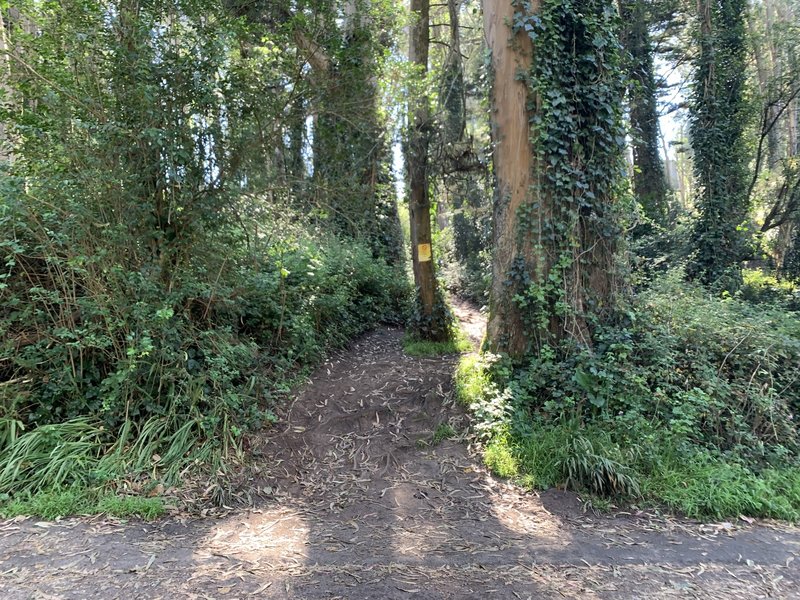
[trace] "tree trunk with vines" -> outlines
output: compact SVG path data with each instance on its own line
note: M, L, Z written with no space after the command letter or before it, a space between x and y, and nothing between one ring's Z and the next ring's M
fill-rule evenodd
M484 7L484 27L492 58L492 131L496 184L494 214L494 252L488 335L488 348L517 360L564 344L591 348L594 329L611 315L619 283L615 257L619 233L614 208L622 166L621 100L624 89L619 70L615 22L611 2L593 1L586 6L549 0L520 4L505 0L486 0Z

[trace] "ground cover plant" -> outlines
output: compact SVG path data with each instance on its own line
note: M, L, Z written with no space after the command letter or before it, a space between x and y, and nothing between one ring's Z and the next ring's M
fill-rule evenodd
M456 377L460 397L473 408L477 430L486 440L485 462L496 473L539 488L559 486L598 495L659 504L692 517L717 518L743 516L800 519L800 469L796 415L800 405L800 329L797 314L780 303L751 303L750 296L764 294L761 276L745 273L745 281L758 282L735 296L715 297L700 286L685 283L682 272L670 272L637 295L638 310L631 311L627 323L604 330L595 349L563 358L547 354L512 368L507 361L492 355L465 358Z
M411 334L407 334L403 340L403 346L406 353L412 356L421 357L432 357L451 354L460 354L468 351L472 349L470 342L458 328L454 325L454 330L451 334L449 340L444 342L437 342L421 339Z

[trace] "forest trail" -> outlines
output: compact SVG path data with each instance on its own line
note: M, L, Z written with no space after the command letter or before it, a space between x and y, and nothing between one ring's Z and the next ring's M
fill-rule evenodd
M54 524L19 519L0 523L0 599L40 598L345 598L349 599L576 598L800 598L800 530L782 524L706 523L658 517L647 513L603 515L582 512L575 495L560 492L528 493L490 476L469 448L468 417L452 398L451 374L457 358L416 359L402 353L402 330L383 327L359 339L319 368L255 451L268 473L260 484L272 496L255 508L235 510L220 518L171 518L152 523L122 523L100 518L68 519ZM456 308L472 339L480 338L481 316L463 304ZM435 432L442 423L450 425L459 436L436 443Z

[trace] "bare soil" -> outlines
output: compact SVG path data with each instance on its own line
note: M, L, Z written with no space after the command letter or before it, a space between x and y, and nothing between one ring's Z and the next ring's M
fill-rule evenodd
M110 521L106 518L74 518L53 523L22 519L0 522L0 599L55 598L289 598L293 599L636 598L800 598L800 530L780 523L737 522L708 524L640 512L586 513L577 495L558 491L530 493L495 478L484 469L470 442L468 417L452 398L451 376L457 357L418 359L403 354L400 329L384 328L371 332L321 366L281 416L280 424L266 433L251 450L263 473L251 485L268 496L255 507L208 518L174 516L154 523ZM459 303L455 308L474 340L482 338L480 314ZM435 445L434 433L445 422L459 434Z

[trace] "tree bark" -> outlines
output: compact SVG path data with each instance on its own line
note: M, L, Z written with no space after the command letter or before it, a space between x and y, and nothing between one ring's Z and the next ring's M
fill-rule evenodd
M663 164L658 151L659 124L656 97L656 84L647 10L642 0L621 0L620 5L623 20L622 45L628 53L628 73L631 84L628 89L628 94L634 170L632 179L634 191L646 217L664 225L668 212L668 190Z
M699 186L696 204L700 214L694 226L693 241L695 252L687 270L688 275L706 284L716 284L729 291L741 284L741 266L749 251L749 235L741 226L746 221L749 209L748 188L748 154L744 138L747 121L747 106L744 96L746 81L745 0L702 0L699 4L700 51L696 59L696 72L690 112L690 136L694 153L694 169Z
M440 103L444 114L443 142L446 147L444 152L450 161L457 151L456 145L463 140L466 124L466 103L463 64L461 52L459 11L461 7L461 0L448 0L449 30L449 37L447 55L442 68L442 83L440 91Z
M0 102L9 103L12 101L12 90L9 83L10 79L10 63L8 55L9 48L8 35L6 29L6 25L3 14L3 9L0 9ZM13 161L13 157L8 146L10 142L6 123L0 122L0 164L4 163L9 163Z
M488 333L488 349L516 360L550 349L593 347L594 328L612 315L617 291L616 246L620 234L613 207L619 178L623 172L621 110L623 83L617 76L620 66L608 6L601 0L585 3L580 10L554 2L513 3L509 0L484 0L484 25L492 63L492 128L494 174L496 179L494 209L494 249ZM593 69L585 69L587 48L593 48ZM598 29L589 32L587 21Z
M409 109L409 130L406 157L409 180L409 207L413 269L421 317L426 325L420 328L420 334L431 339L445 339L447 335L446 329L435 324L436 314L435 307L437 292L432 245L431 210L428 185L428 170L429 130L432 125L428 98L424 91L411 97ZM414 21L410 27L408 60L416 69L416 75L423 80L428 72L430 0L411 0L410 8Z
M491 90L493 157L495 179L494 222L493 241L494 245L492 283L490 291L490 312L487 328L487 336L493 351L504 351L513 356L521 356L527 348L528 336L520 312L509 293L506 279L516 257L524 256L538 263L529 239L517 235L517 218L520 208L528 201L531 173L534 168L534 155L529 139L528 90L526 80L517 77L517 73L530 71L533 50L530 37L522 32L512 37L508 24L513 22L514 7L509 0L484 0L484 27L487 44L490 50L493 85ZM538 7L538 0L531 4L535 11Z

